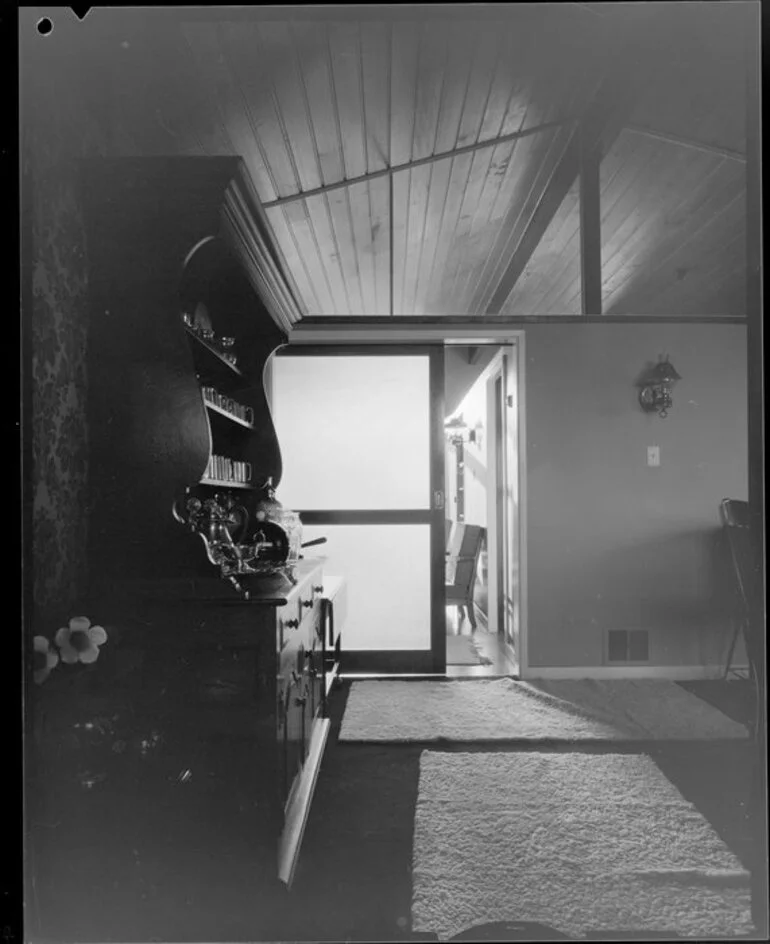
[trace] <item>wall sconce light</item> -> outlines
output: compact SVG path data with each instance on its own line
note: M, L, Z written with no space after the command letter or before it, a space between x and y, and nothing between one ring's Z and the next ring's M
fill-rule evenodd
M655 366L645 371L637 384L640 388L639 397L640 406L647 412L657 412L661 418L665 418L673 404L671 392L673 386L681 377L671 363L666 354L665 358L661 357Z
M476 430L471 428L466 425L461 415L452 418L445 422L445 435L449 443L456 446L476 441Z

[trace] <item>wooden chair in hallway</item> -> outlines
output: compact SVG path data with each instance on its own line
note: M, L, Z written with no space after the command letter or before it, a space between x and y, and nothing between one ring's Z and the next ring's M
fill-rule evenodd
M456 606L461 620L464 616L464 609L467 609L471 626L474 632L477 626L475 615L473 595L479 558L483 543L485 530L482 526L458 523L453 532L452 546L447 556L447 570L445 588L445 601L447 606Z
M749 619L749 602L753 581L757 579L756 567L753 559L749 526L749 510L747 501L724 499L720 504L720 514L724 528L734 584L733 632L729 648L723 677L727 678L732 668L732 662L738 637L742 633L744 638L749 664L749 674L752 678L756 670L754 655L755 644L751 636L751 629Z

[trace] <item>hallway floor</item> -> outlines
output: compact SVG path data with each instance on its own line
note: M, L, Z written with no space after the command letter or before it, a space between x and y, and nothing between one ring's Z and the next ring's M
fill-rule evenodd
M446 675L450 678L470 677L479 678L494 678L517 675L517 668L511 649L505 644L502 634L488 632L480 627L472 634L482 656L489 660L490 664L468 665L446 665ZM454 635L471 636L470 625L463 626L463 632Z
M446 665L446 676L450 678L470 677L475 678L494 678L518 675L518 667L514 653L511 647L505 643L502 633L488 632L477 611L478 627L474 633L467 617L459 621L456 608L448 606L446 619L447 625L447 635L473 637L481 655L488 660L490 664L466 665Z

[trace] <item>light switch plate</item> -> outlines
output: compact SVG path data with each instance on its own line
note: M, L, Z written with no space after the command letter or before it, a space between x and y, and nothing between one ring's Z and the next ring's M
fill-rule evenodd
M651 467L656 467L660 466L660 446L647 446L647 464Z

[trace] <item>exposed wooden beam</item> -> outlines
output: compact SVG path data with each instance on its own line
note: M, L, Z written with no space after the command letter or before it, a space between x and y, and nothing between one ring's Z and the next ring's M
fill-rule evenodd
M602 315L601 213L600 202L600 179L601 149L582 123L580 129L580 192L579 196L580 218L581 303L582 315Z
M486 314L498 315L543 237L548 227L580 172L581 154L597 150L600 156L609 150L629 116L639 78L639 50L651 30L651 21L648 14L646 19L635 19L633 23L625 25L627 38L624 42L611 28L615 25L599 19L605 29L605 42L613 42L603 79L577 127L572 133L566 147L517 243L512 255L487 306Z
M390 176L396 173L419 167L442 160L453 158L485 148L493 147L559 127L574 121L571 117L563 120L547 122L540 125L460 147L396 165L308 190L278 198L261 204L265 210L312 197L325 194L338 189Z
M635 124L626 124L623 130L636 134L669 143L714 154L725 158L746 163L747 155L742 152L698 141L678 135Z
M493 316L499 314L517 282L580 171L581 153L598 149L600 154L606 152L619 133L630 108L630 84L614 73L604 79L579 127L575 129L522 234L506 269L502 275L485 312Z

